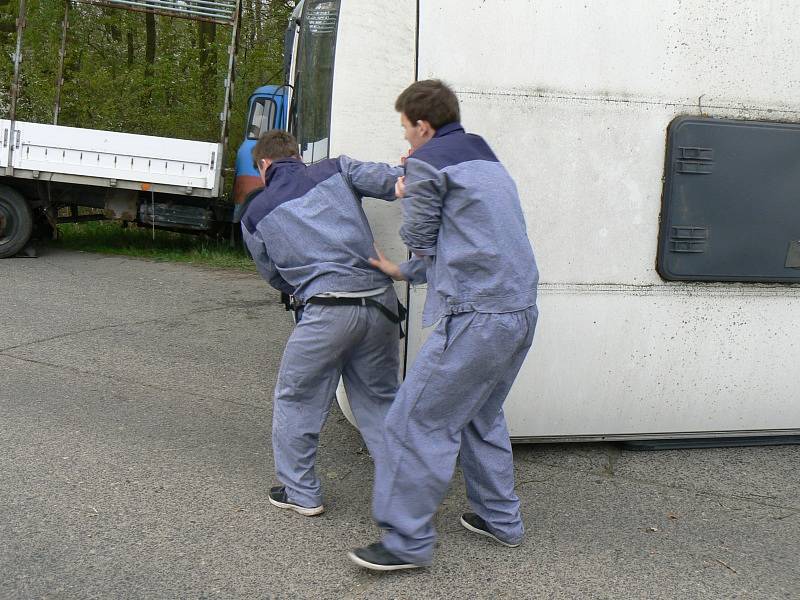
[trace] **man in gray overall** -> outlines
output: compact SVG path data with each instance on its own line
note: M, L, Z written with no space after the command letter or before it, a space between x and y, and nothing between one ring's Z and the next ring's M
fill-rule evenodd
M358 162L344 156L306 166L298 156L298 144L292 135L282 131L270 131L257 142L252 154L266 188L252 201L242 219L243 239L261 275L275 288L292 297L295 308L302 307L302 315L286 344L274 393L272 440L276 473L281 485L270 488L269 500L272 505L310 517L324 512L320 481L314 470L319 434L329 412L340 376L344 381L350 405L377 470L381 468L384 451L384 419L396 392L399 372L399 304L390 278L367 262L374 251L374 239L361 205L362 195L393 200L395 183L402 170L382 164Z
M386 465L376 475L373 510L377 523L385 531L381 541L348 554L357 565L374 570L396 570L430 565L436 540L432 519L445 494L459 456L472 511L461 515L462 526L512 548L520 544L524 531L518 499L514 491L513 457L502 405L532 343L538 313L536 307L538 272L515 184L484 140L461 128L458 100L452 91L438 80L415 82L398 97L396 106L412 149L405 165L405 176L398 185L404 213L400 235L415 258L398 266L381 256L372 262L391 277L428 285L422 325L438 324L422 347L386 416Z

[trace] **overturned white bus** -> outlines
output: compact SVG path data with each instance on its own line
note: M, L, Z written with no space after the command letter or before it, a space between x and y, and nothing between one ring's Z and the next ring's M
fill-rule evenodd
M306 0L291 25L296 42L288 63L296 98L289 119L308 161L340 154L395 163L406 149L393 100L414 79L441 78L457 90L465 128L484 135L516 180L541 272L539 325L534 345L505 406L509 427L515 441L700 438L791 435L800 433L800 188L800 43L795 31L800 5L789 0L739 5L733 19L730 4L712 1L643 3L632 0L572 2L425 0ZM379 245L393 260L404 260L406 251L398 237L399 206L364 200ZM411 305L405 359L411 362L425 335L419 322L425 287L401 290Z

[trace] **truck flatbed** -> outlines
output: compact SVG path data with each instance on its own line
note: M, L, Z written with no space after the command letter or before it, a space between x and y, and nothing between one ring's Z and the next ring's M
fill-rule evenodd
M114 188L160 192L178 195L211 198L219 196L222 177L222 144L214 143L16 121L12 134L9 120L0 120L0 134L2 138L2 150L0 154L0 168L5 168L5 174L20 178ZM8 171L9 154L13 171Z

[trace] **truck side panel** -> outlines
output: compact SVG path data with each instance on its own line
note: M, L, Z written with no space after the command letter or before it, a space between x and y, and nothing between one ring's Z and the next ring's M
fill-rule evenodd
M0 119L0 145L0 168L4 168L8 166L9 150L9 145L14 143L13 137L10 130L10 121L6 119Z
M221 175L221 148L220 144L41 124L24 122L15 122L20 141L12 156L13 167L23 172L17 175L48 179L50 174L73 178L88 178L87 185L109 185L108 181L125 181L156 185L162 190L172 188L175 194L190 195L195 190L216 195L219 190ZM1 125L4 137L8 127L7 121Z

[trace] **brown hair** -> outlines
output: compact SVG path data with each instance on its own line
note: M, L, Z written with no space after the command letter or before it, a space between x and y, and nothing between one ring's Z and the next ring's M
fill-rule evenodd
M291 134L282 130L270 130L261 136L253 148L251 153L254 163L258 163L259 160L264 159L276 160L284 158L295 157L299 157L299 150L296 138Z
M459 102L454 92L439 79L417 81L406 88L398 97L395 103L395 109L406 116L411 123L415 123L420 120L428 121L433 129L437 129L446 124L460 120Z

